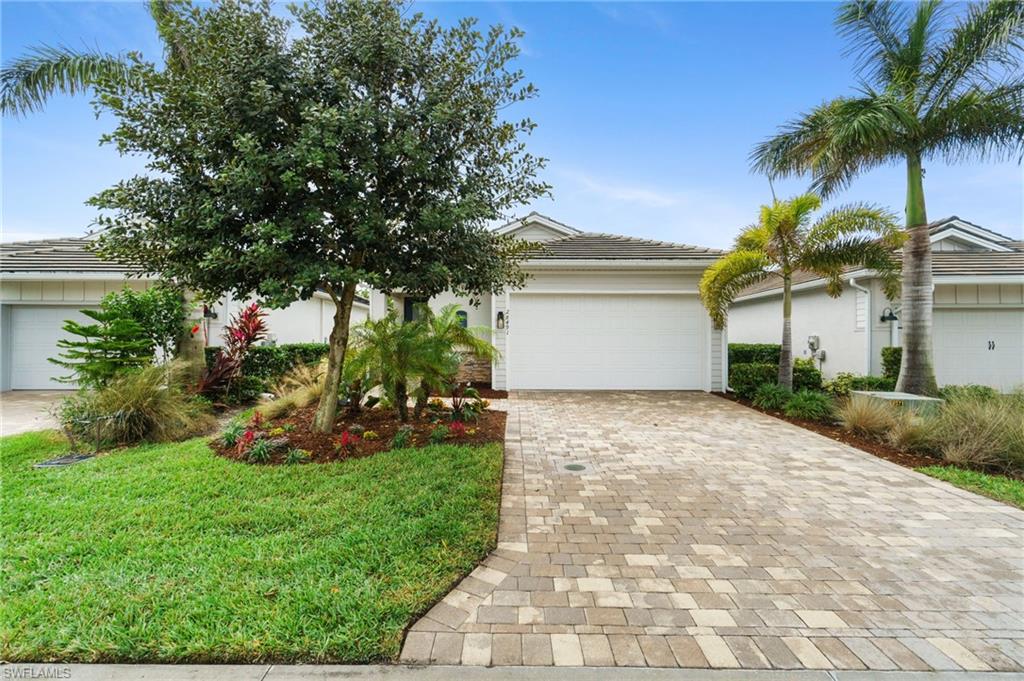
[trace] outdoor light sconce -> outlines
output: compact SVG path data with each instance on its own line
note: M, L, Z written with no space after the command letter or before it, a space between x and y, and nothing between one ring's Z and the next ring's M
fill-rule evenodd
M207 319L218 319L218 313L205 304L203 307L203 317Z
M496 317L496 321L495 325L497 329L505 329L505 313L502 311L498 311Z
M883 310L880 320L883 322L893 322L898 321L898 318L891 308L888 307Z

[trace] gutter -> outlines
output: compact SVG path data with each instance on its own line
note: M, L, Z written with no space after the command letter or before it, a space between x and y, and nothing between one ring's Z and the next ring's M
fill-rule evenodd
M846 280L850 287L865 294L866 298L865 323L865 370L864 375L871 375L871 365L873 356L872 347L872 319L873 319L871 290L856 283L856 277L850 276Z

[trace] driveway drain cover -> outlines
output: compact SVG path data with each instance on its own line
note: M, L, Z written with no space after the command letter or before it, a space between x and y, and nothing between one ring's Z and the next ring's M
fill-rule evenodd
M574 471L582 471L586 469L586 466L579 464L568 464L563 467L567 470Z
M69 454L67 455L50 460L35 464L33 468L59 467L68 466L81 461L95 457L93 454Z

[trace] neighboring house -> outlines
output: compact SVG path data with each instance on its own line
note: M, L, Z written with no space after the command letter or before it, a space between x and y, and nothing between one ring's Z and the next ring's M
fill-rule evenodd
M119 264L101 260L86 249L91 239L87 237L0 244L0 390L21 389L55 389L72 387L54 380L67 371L46 360L58 355L57 341L65 335L62 329L65 320L90 321L79 310L97 306L105 294L125 288L144 289L154 282L155 278L143 277ZM312 298L279 310L268 310L267 322L271 340L276 343L325 342L331 330L334 304L326 294L318 293ZM208 308L210 313L201 323L202 330L209 345L219 345L224 326L248 300L238 300L228 296ZM358 298L353 309L353 324L365 319L368 313L368 301Z
M502 356L491 366L478 367L477 380L489 379L495 389L564 389L569 390L646 389L723 390L726 334L713 326L698 297L697 286L704 269L718 258L722 251L622 236L582 232L534 212L497 230L544 246L524 266L530 277L523 289L485 296L475 307L466 299L446 294L428 301L434 310L454 301L466 309L466 325L487 327ZM371 317L383 315L388 299L375 291L370 295ZM412 316L416 300L395 293L392 297L408 319Z
M934 362L939 385L977 383L1009 391L1024 383L1024 243L953 216L930 225L934 284ZM820 367L828 378L840 372L880 375L882 347L900 345L899 303L887 300L874 273L853 269L844 275L843 295L835 300L825 293L824 280L803 272L794 278L792 324L795 355L810 356L807 339L815 335L824 354ZM742 292L729 312L730 342L779 343L782 325L781 280L769 280Z

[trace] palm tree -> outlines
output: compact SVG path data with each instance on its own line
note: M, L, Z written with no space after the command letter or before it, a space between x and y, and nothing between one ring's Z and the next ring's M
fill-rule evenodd
M736 238L734 249L706 270L699 285L700 297L717 327L724 326L729 308L737 295L745 288L770 278L780 278L783 286L783 319L778 381L780 385L792 389L793 365L791 327L793 275L799 271L811 272L825 279L828 295L838 297L842 291L842 276L847 267L865 267L878 271L889 295L894 295L898 285L898 268L892 252L901 245L903 238L894 214L868 205L856 204L831 210L812 223L812 214L821 207L821 199L813 192L761 207L759 222L742 230Z
M135 74L134 68L140 57L137 53L109 54L93 50L77 50L64 46L41 45L30 49L26 54L10 62L0 70L0 114L22 115L39 110L54 93L75 94L82 93L99 84L121 84L126 88L134 84ZM150 0L148 8L164 46L164 60L187 64L186 49L176 35L177 22L187 20L182 15L189 7L189 3L176 0Z
M444 348L450 349L451 361L434 367L435 371L429 372L421 377L421 383L416 392L416 402L414 414L418 418L426 407L430 392L451 386L463 358L459 351L468 352L480 359L494 361L499 355L497 349L484 337L489 335L491 331L489 327L463 327L459 313L462 309L456 304L449 304L435 312L426 305L420 305L421 316L429 335Z
M857 175L884 164L905 164L907 172L906 215L907 238L903 252L903 361L896 389L917 394L935 394L937 388L932 361L932 288L931 255L923 185L924 163L935 158L954 163L969 159L1008 158L1024 151L1024 83L1019 56L1024 36L1024 1L1002 0L970 6L961 17L952 21L942 0L921 0L916 6L887 0L857 0L840 5L836 22L840 33L850 41L851 51L859 56L860 94L828 101L781 128L780 133L757 146L752 154L753 167L771 177L810 173L813 179L812 189L827 197L848 186Z

